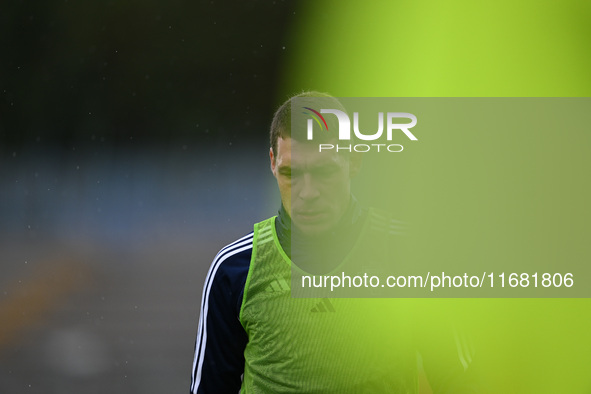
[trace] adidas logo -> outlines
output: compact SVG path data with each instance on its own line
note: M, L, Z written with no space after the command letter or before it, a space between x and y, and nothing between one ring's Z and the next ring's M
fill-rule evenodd
M311 312L336 312L334 307L328 298L323 298L316 306L311 309Z
M286 280L281 277L277 277L266 287L265 291L268 293L281 292L290 291L290 287Z

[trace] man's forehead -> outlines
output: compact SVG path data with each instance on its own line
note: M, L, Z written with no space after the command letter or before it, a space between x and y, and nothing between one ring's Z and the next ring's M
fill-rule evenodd
M296 141L288 137L284 139L282 137L278 142L278 157L283 165L294 167L312 167L333 166L336 164L343 165L344 154L329 151L319 152L318 145L313 143Z

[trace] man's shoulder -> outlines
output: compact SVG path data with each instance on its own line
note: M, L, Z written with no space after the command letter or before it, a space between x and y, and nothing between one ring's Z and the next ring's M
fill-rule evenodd
M252 253L253 241L254 232L250 232L234 241L221 248L213 260L212 265L212 270L214 267L229 266L243 262L247 259L249 260Z
M242 275L247 272L251 261L255 235L255 231L254 230L221 248L214 258L209 271L208 276L222 276L226 274L233 276L237 274ZM274 223L275 216L255 224L256 227L264 223L268 225Z
M232 294L237 295L241 293L243 287L250 268L250 263L252 254L253 238L253 232L246 235L223 247L216 255L211 264L205 280L204 294L209 294L210 291L225 295Z

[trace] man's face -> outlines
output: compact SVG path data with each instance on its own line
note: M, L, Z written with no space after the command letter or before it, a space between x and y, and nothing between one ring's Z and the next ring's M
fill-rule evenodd
M284 208L289 214L294 225L303 232L309 235L316 235L321 234L333 228L345 212L350 200L350 181L352 173L348 156L332 151L318 152L318 145L303 142L299 142L290 138L278 138L276 156L270 150L271 168L274 175L277 180Z

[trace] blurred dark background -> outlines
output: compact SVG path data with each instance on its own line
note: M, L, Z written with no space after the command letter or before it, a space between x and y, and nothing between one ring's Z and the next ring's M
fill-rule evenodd
M285 37L294 14L293 7L283 2L141 1L70 2L66 1L26 2L14 1L3 4L0 24L2 92L0 134L3 148L22 148L37 144L57 146L67 150L96 141L106 145L136 147L138 143L165 147L178 143L195 145L226 143L230 141L251 141L262 135L259 128L266 127L269 112L274 108L281 56L285 49Z
M278 198L268 166L268 129L273 111L285 97L279 91L283 63L297 10L291 2L149 1L14 1L3 3L0 14L0 262L0 393L184 392L188 390L203 279L218 249L250 230L253 223L276 213Z

